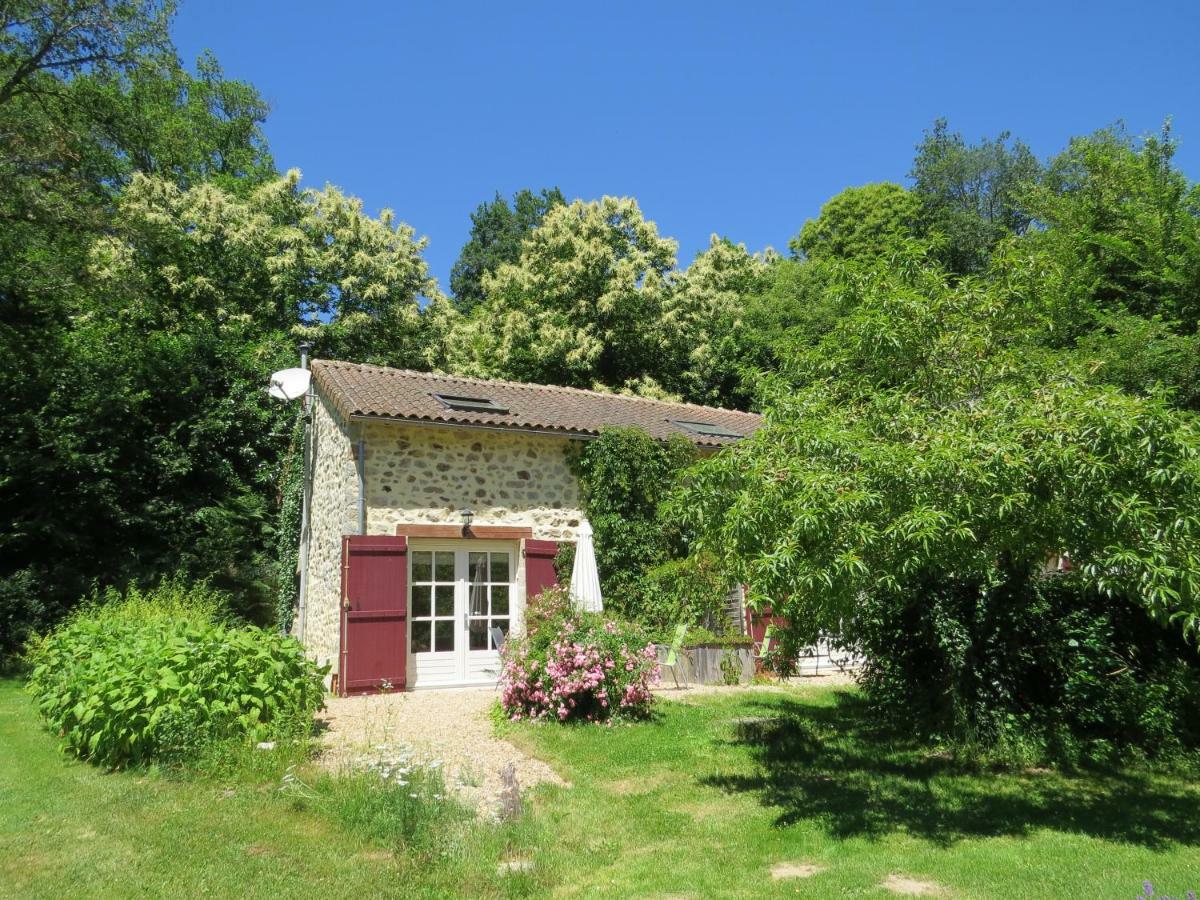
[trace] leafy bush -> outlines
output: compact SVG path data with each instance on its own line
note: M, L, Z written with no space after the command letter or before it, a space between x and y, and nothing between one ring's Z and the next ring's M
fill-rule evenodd
M1166 759L1200 746L1200 663L1194 650L1178 634L1155 623L1140 606L1121 598L1105 597L1068 575L1033 580L1023 590L969 589L958 582L927 586L924 603L904 605L880 598L871 599L856 626L866 654L862 685L877 715L962 744L1029 759L1050 758L1069 763L1110 763L1131 755Z
M210 743L235 739L258 741L308 733L314 711L322 705L322 671L306 658L300 645L290 638L252 626L238 626L220 621L223 599L202 585L193 587L173 579L148 594L133 590L124 595L111 592L94 599L32 647L29 686L50 726L61 735L66 750L101 765L119 767L153 761L181 761L201 753Z
M597 440L586 442L572 463L582 488L584 510L593 528L598 569L602 584L613 598L613 610L631 619L639 616L638 591L630 589L646 570L683 554L679 534L658 516L658 508L683 469L696 458L696 449L682 437L663 444L638 428L605 428Z
M678 624L701 627L715 631L725 627L724 603L730 583L713 558L706 555L697 555L671 560L648 570L635 579L625 589L627 596L621 608L628 610L631 617L655 634L670 635Z
M512 720L553 718L559 721L603 721L615 716L637 717L647 713L652 703L651 685L658 681L659 671L655 649L636 626L601 615L572 610L563 588L548 590L530 603L526 618L527 636L508 640L502 653L501 704Z

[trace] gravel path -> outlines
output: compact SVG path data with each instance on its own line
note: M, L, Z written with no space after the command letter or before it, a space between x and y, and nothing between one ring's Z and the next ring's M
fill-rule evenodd
M543 782L564 783L549 765L523 753L508 742L494 736L489 711L498 694L492 688L478 689L433 690L346 698L327 698L327 709L317 717L327 728L322 737L322 765L335 770L411 749L415 759L425 761L440 760L446 773L446 783L466 802L486 814L495 811L501 786L500 771L511 762L521 791Z

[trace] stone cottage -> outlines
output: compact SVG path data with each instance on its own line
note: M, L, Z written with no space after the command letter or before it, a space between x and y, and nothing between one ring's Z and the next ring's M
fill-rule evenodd
M570 443L595 438L604 426L635 426L662 440L678 434L713 451L754 431L761 423L755 414L568 388L454 377L343 362L314 360L309 411L306 516L302 532L300 598L294 629L317 661L331 666L333 687L341 693L492 683L498 675L497 643L521 628L525 601L555 581L553 559L561 542L574 540L583 517L578 486L567 462Z

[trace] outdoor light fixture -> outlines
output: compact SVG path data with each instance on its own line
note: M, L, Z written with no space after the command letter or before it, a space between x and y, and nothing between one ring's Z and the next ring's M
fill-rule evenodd
M475 514L473 510L469 508L464 508L458 511L461 517L464 531L469 530Z

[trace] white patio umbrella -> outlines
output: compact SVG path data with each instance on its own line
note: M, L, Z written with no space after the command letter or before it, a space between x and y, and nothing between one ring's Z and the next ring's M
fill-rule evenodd
M574 607L584 611L595 612L603 612L603 603L592 537L594 532L585 520L579 528L575 555L570 583L569 596Z

